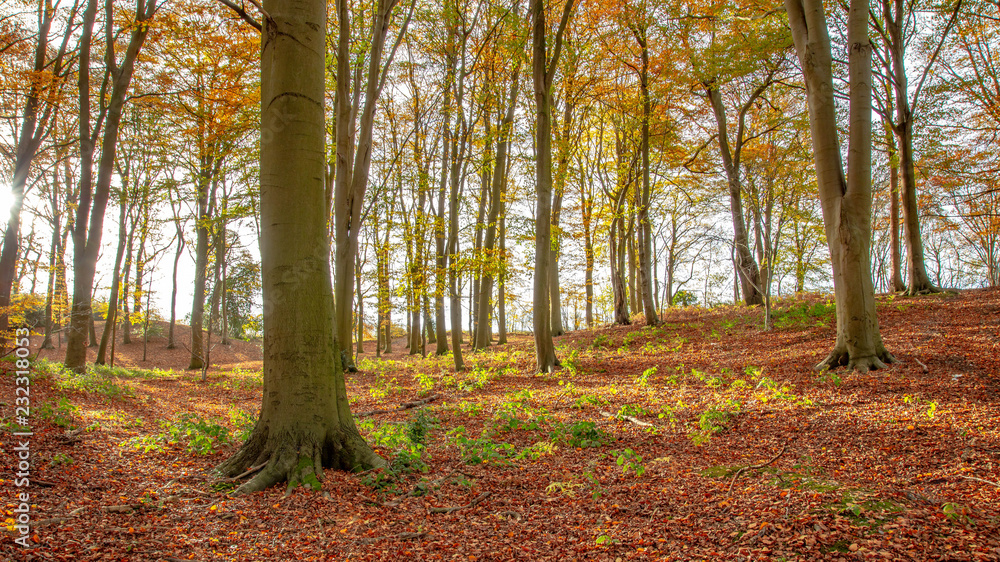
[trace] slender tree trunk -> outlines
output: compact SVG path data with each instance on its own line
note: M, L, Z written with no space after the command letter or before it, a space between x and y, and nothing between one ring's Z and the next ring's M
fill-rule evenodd
M108 306L108 314L103 331L100 344L95 363L101 365L106 364L106 354L111 333L115 324L118 307L121 275L121 266L126 244L126 216L127 204L124 195L120 200L119 221L119 236L118 247L116 255Z
M90 51L97 6L96 0L89 0L84 16L79 59L80 125L81 178L79 202L75 221L74 242L74 290L71 326L68 334L65 364L71 370L82 374L86 364L85 331L93 319L91 306L93 285L103 232L104 215L110 191L122 111L133 73L135 61L148 33L149 25L134 25L120 66L110 69L111 93L107 100L97 181L93 183L93 156L95 152L96 138L91 129L90 114ZM157 7L155 0L139 1L135 20L142 23L151 19ZM109 2L106 6L106 20L113 21L113 5ZM91 342L96 344L95 334L91 334ZM108 33L109 41L114 41L113 34Z
M898 157L893 136L890 134L886 136L889 143L890 189L890 215L889 220L891 264L890 285L892 291L897 292L906 291L906 285L902 282L901 271L901 252L899 235L900 213L899 194Z
M638 240L637 248L640 300L647 325L655 325L659 322L654 301L654 294L652 282L652 252L651 241L652 233L649 215L649 208L651 199L649 147L651 106L649 88L649 52L645 25L633 27L633 33L641 49L640 92L642 101L641 151L642 167L642 186L637 198Z
M507 344L506 294L506 280L507 276L506 269L506 227L505 212L502 211L500 216L499 235L499 268L497 294L497 302L498 310L497 314L498 330L498 345Z
M517 103L520 79L520 61L514 69L510 94L506 110L498 131L499 136L491 188L491 199L485 236L484 249L487 263L481 281L479 317L489 319L494 280L497 275L502 275L502 250L499 256L495 250L498 225L504 205L506 190L508 160L514 116ZM488 328L479 332L475 344L475 349L484 349L489 346L492 333L492 322L487 322Z

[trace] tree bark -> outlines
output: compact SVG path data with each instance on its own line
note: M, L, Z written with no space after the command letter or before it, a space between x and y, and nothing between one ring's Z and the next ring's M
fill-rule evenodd
M110 337L116 322L120 289L121 267L122 258L125 252L126 240L126 227L127 211L126 199L123 194L120 202L119 225L119 236L118 247L116 255L108 306L108 314L102 334L101 340L95 363L103 366L107 361L106 353Z
M641 49L640 92L642 103L641 147L642 169L642 187L637 201L638 237L637 249L640 297L645 319L647 325L655 325L659 323L653 296L652 276L652 254L651 241L652 233L649 215L649 208L651 200L649 144L650 130L651 106L649 88L649 52L646 34L645 22L633 28L633 34Z
M259 419L249 439L235 455L217 467L220 474L231 476L244 472L249 466L266 466L236 491L242 493L257 491L286 480L290 489L301 483L319 489L324 467L358 471L385 464L357 432L347 399L330 274L329 204L324 179L326 170L324 110L326 2L313 0L291 3L275 0L265 0L266 17L262 41L261 81L262 131L261 155L261 261L263 297L263 355L264 397ZM284 116L294 116L282 128L273 125Z
M797 52L805 78L815 165L831 260L837 307L837 337L831 354L818 365L818 369L835 368L842 365L859 370L878 369L895 360L882 343L877 316L870 263L871 225L871 46L868 39L868 8L866 0L851 0L848 18L849 72L850 87L848 176L845 181L836 124L831 49L823 3L819 0L786 0L785 4Z
M109 65L111 91L106 107L101 99L101 113L105 115L97 180L93 183L93 159L98 131L91 131L90 76L90 50L97 5L96 0L89 0L84 16L79 61L81 176L79 201L74 228L74 290L70 329L68 333L65 366L75 372L83 373L86 361L85 337L88 326L92 321L92 290L103 231L104 215L109 195L122 111L133 74L135 62L149 30L150 25L134 25L120 66L113 64ZM151 19L158 6L155 0L139 1L136 9L135 22L145 22ZM113 63L114 33L108 33L107 58ZM109 2L106 6L106 21L113 21L113 5Z
M547 29L544 0L532 0L531 6L532 34L532 69L536 117L536 176L535 251L533 301L533 321L537 371L542 372L551 372L560 364L555 354L550 326L549 307L549 278L551 239L552 168L551 143L551 129L552 83L558 64L563 35L572 12L573 0L566 1L558 30L553 42L553 53L550 61L547 56L546 43Z

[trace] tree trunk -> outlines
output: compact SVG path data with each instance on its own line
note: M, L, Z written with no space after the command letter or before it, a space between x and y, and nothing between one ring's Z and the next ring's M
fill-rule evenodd
M497 294L497 299L498 345L507 344L506 294L506 279L507 275L506 270L506 227L505 212L501 212L499 228L499 268Z
M890 284L891 290L895 292L906 291L906 286L901 279L901 252L899 234L900 215L899 196L899 182L898 171L899 159L895 144L895 140L893 134L887 134L886 139L889 151L890 183L890 214L889 219L891 263Z
M550 61L546 53L546 42L547 28L545 14L545 2L541 0L531 0L533 84L536 114L536 177L535 252L533 296L533 323L537 371L542 372L551 372L560 364L555 354L550 326L549 307L549 279L551 236L552 172L551 131L552 81L557 69L562 39L572 11L573 0L566 0L560 25L553 43L553 53Z
M261 68L262 131L271 131L261 140L261 260L263 299L264 398L259 419L249 439L236 454L217 468L222 475L233 476L252 466L266 466L236 491L243 493L260 490L286 480L290 489L301 483L318 490L325 466L357 471L385 464L357 432L347 399L330 275L329 200L325 194L325 137L324 110L326 2L313 0L292 5L278 0L265 0L264 9L271 16L264 21ZM272 127L280 112L298 117L283 127Z
M882 343L877 317L870 263L871 225L871 46L868 39L868 8L866 0L851 0L848 22L850 109L848 176L845 182L837 132L830 43L823 4L820 0L785 0L796 50L805 76L815 164L831 260L837 307L837 336L832 353L816 367L820 369L835 368L841 365L860 370L877 369L894 360Z
M122 111L133 73L135 61L148 33L150 25L134 25L120 66L110 70L111 93L107 100L97 181L93 183L93 160L97 137L91 129L90 78L90 51L97 6L96 0L89 0L84 15L84 24L81 32L78 81L80 96L80 147L81 157L79 202L74 227L74 289L71 325L68 335L65 367L79 373L84 372L86 360L85 332L93 319L91 306L93 284L103 231L104 215L109 195ZM158 5L155 0L139 1L136 9L135 22L145 22L151 19ZM113 21L113 5L108 2L106 20ZM115 41L115 34L108 33L109 41ZM95 334L91 334L91 342L96 344Z
M116 321L119 297L122 259L125 252L126 240L126 199L123 195L120 202L119 225L119 236L118 247L116 255L108 306L108 314L103 331L100 344L95 363L99 365L105 365L107 360L106 354L110 337Z
M651 198L649 148L651 106L649 90L649 53L645 25L633 27L633 33L641 49L640 93L642 100L641 150L642 166L642 187L637 196L638 242L637 246L640 300L647 325L657 325L658 321L653 295L651 258L652 254L651 241L652 233L649 215L649 209Z
M514 115L517 103L520 79L520 60L517 61L513 74L510 95L505 113L498 131L499 136L491 188L491 202L488 215L484 246L484 251L487 263L481 281L479 316L483 318L489 318L495 276L502 275L502 250L499 254L495 251L498 222L503 212L507 178L508 153L510 148ZM475 345L475 349L484 349L489 346L492 333L492 323L488 321L488 328L479 332ZM498 314L498 322L503 323Z
M912 137L912 115L907 115L906 119L894 128L899 147L900 165L902 189L900 194L903 226L903 232L907 248L907 261L908 281L907 294L914 295L940 292L940 288L933 286L926 271L923 246L919 222L919 209L916 192L916 177L913 158Z
M762 303L760 272L749 246L749 242L742 202L742 186L740 178L740 155L743 139L738 137L735 152L730 146L726 113L720 92L714 83L706 84L707 96L711 104L717 124L720 150L728 181L731 213L736 251L735 265L745 305L758 305Z

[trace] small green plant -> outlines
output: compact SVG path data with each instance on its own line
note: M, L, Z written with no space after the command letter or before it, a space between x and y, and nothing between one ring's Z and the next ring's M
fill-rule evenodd
M60 453L56 453L50 461L49 466L53 467L66 466L70 465L74 463L74 459L70 456L66 454Z
M429 375L422 372L414 373L414 377L420 389L418 393L422 396L429 394L435 388L435 380Z
M372 387L369 390L370 395L376 400L383 400L390 394L401 390L402 388L395 377L389 378L379 375L377 375Z
M655 366L647 369L639 376L634 381L642 387L649 387L649 382L651 377L655 376L659 368Z
M229 410L230 424L236 428L234 434L234 441L237 443L244 443L250 436L257 421L257 416L241 408L233 408Z
M622 420L628 417L639 417L649 415L650 411L641 406L629 404L624 404L619 410L616 415L616 418Z
M626 449L620 452L612 450L611 455L616 458L617 465L622 468L623 475L631 473L637 478L641 477L645 472L645 465L643 461L643 457L637 454L633 449Z
M550 441L539 441L524 449L514 457L520 460L524 459L537 460L543 456L552 455L558 448L554 442Z
M595 423L590 421L579 421L568 425L564 424L558 424L550 434L550 437L553 441L558 442L570 447L587 448L598 447L610 440L610 436L605 433L596 427Z
M971 521L970 515L971 511L965 506L961 504L951 502L947 502L942 505L942 513L950 520L962 523L967 523Z
M603 398L595 394L584 394L577 397L574 401L574 404L570 407L578 409L583 409L589 406L598 406L606 402Z
M937 409L937 405L936 401L932 401L926 400L917 395L904 395L903 400L904 404L911 404L925 417L929 419L933 419Z
M598 334L591 343L590 346L593 349L608 349L612 347L612 343L610 337L606 334Z
M570 377L576 376L580 373L579 356L579 351L575 349L569 352L567 357L563 359L561 363L564 370Z
M731 399L727 399L711 406L702 413L698 421L698 429L691 434L691 439L696 445L700 445L708 441L715 434L727 429L729 422L740 412L741 404L737 401Z
M232 443L232 438L230 430L215 420L203 418L198 414L190 413L183 413L175 421L161 421L160 425L164 429L164 433L137 437L124 442L123 445L143 450L144 453L152 451L165 451L168 445L183 443L188 451L203 455L212 454L218 447Z
M464 426L459 426L447 432L449 437L458 446L461 457L466 464L507 464L507 458L514 452L514 446L508 443L496 443L485 437L471 438L467 436Z
M592 470L588 469L583 472L583 477L589 486L592 497L595 501L601 497L605 492L598 476L596 476Z
M570 481L561 482L557 481L552 481L546 488L546 494L562 494L568 497L575 497L576 493L576 489L584 486L584 484Z
M60 397L57 402L43 402L38 409L39 415L44 419L50 421L56 426L64 428L72 429L76 427L74 419L80 409L70 402L68 398L64 397Z
M816 374L816 378L817 382L823 383L830 384L836 387L841 386L842 380L840 376L833 372L829 371L824 368L823 370Z

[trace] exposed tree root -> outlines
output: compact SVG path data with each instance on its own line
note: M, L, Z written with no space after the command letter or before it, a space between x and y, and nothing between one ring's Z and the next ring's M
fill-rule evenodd
M321 488L324 467L338 468L355 472L384 465L384 460L377 456L356 432L343 430L327 431L325 436L315 435L290 435L285 432L278 434L265 429L255 432L239 452L219 466L216 471L224 477L246 476L249 472L245 467L256 468L263 465L249 480L232 492L236 495L258 492L282 482L287 482L286 495L291 493L298 485L306 485L317 491Z
M813 368L818 371L829 370L834 370L844 365L849 370L854 370L859 372L872 371L887 368L889 364L898 362L893 355L886 350L882 350L876 354L856 357L852 357L846 347L839 344L825 359Z
M636 425L646 427L650 427L655 425L644 421L632 416L622 415L617 415L602 411L599 411L600 415L606 418L615 419L619 419L624 421L628 421Z
M375 537L360 539L358 542L362 544L373 544L382 540L413 540L423 538L427 536L428 532L405 532L394 535Z

